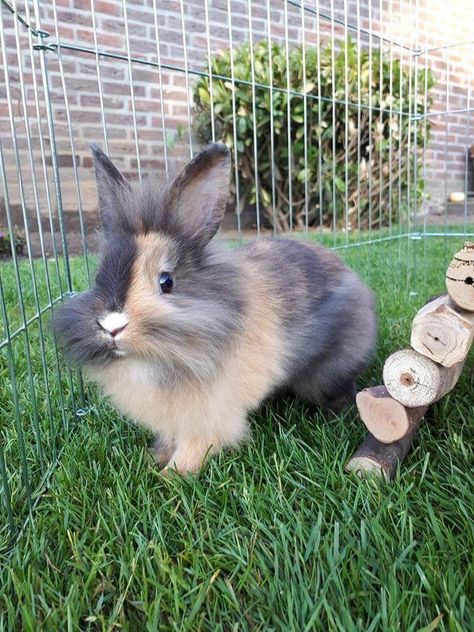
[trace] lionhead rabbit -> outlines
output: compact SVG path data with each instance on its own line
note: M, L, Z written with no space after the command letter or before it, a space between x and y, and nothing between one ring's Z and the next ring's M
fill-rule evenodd
M230 152L223 144L211 144L195 157L170 185L157 186L152 180L128 182L98 146L92 145L103 230L102 254L94 288L70 298L55 314L54 324L69 360L83 366L86 377L97 382L118 409L156 434L156 456L158 463L184 472L198 470L207 454L238 444L247 436L247 412L257 407L266 396L285 386L310 401L336 408L355 394L355 379L368 363L377 335L372 293L334 253L312 243L281 239L261 239L231 251L211 242L223 218L229 191Z

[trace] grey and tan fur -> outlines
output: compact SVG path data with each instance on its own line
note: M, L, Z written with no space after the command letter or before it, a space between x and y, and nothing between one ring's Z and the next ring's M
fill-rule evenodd
M102 257L94 288L68 300L55 316L54 324L70 360L83 366L87 377L97 382L119 410L150 429L157 436L156 457L160 464L183 471L198 471L208 453L239 444L248 434L246 415L277 389L288 387L310 401L336 408L354 395L356 378L368 363L375 344L376 324L372 294L334 253L312 244L282 239L261 239L235 250L223 249L211 241L221 223L229 191L230 155L224 144L211 144L194 158L170 186L157 186L152 180L129 183L97 146L93 147L104 239ZM162 272L170 273L174 282L172 293L161 293L159 279Z

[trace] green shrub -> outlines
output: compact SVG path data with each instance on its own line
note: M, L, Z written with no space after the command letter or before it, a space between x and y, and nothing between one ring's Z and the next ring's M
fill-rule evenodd
M11 257L12 253L11 241L10 236L7 230L2 230L0 227L0 258L4 258ZM26 244L24 236L18 231L14 229L13 234L14 248L17 255L22 256L24 252L24 248Z
M245 43L233 51L235 84L231 82L231 53L228 49L212 58L212 107L209 77L201 77L194 87L195 108L194 129L202 142L211 140L211 117L214 112L216 137L234 149L234 107L235 111L240 201L240 212L246 205L255 203L258 189L260 207L269 226L274 224L274 211L278 229L287 229L290 224L289 186L291 172L291 223L296 229L305 226L306 199L309 225L332 224L334 216L340 226L347 216L347 227L379 227L397 219L400 209L407 209L422 198L423 186L420 171L421 155L429 133L429 123L414 123L416 117L426 112L431 102L425 91L434 84L430 73L409 71L406 60L389 59L387 52L381 57L380 50L358 52L356 44L350 40L333 54L330 45L320 51L307 47L305 53L306 83L303 79L303 58L300 46L289 51L289 71L290 97L287 90L286 48L275 43L271 45L272 88L270 92L270 67L267 41L254 44L255 110L253 106L251 60L249 43ZM257 179L255 175L254 140L254 118L256 123L257 153ZM271 119L273 115L273 153L271 141ZM307 148L307 160L305 164L305 141Z

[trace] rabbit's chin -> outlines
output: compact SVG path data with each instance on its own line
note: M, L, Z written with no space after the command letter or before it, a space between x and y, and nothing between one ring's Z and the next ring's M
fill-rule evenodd
M125 350L116 348L118 349L113 349L112 353L113 359L118 359L125 358L129 355Z

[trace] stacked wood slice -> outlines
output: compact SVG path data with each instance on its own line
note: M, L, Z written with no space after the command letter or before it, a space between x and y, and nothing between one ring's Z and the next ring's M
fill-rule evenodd
M453 389L458 380L474 338L474 243L466 243L461 251L455 254L447 270L446 283L448 294L432 299L420 309L413 320L410 343L412 347L397 351L387 358L383 371L383 385L365 389L358 393L356 400L360 416L370 433L346 466L347 470L363 476L372 475L393 478L398 465L407 454L421 422L430 404L437 401Z
M448 292L453 301L462 309L473 312L474 308L474 242L466 242L463 249L459 252L455 254L448 268L446 276L446 284Z

